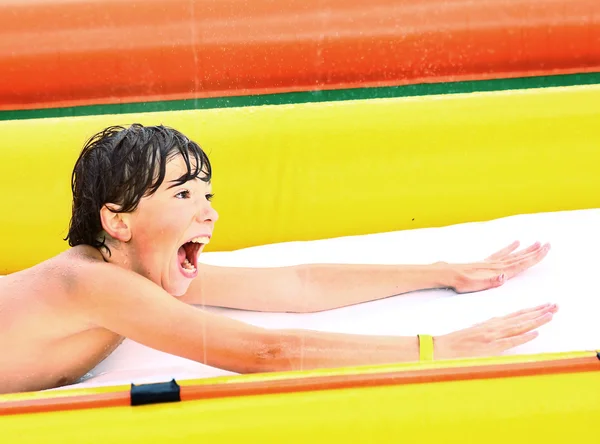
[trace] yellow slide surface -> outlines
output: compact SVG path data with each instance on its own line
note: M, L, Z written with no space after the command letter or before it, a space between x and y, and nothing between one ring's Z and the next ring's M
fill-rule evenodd
M243 442L254 443L277 442L368 442L529 443L533 442L556 443L587 441L595 427L600 410L597 395L600 385L600 362L594 352L587 352L455 361L278 374L228 377L207 381L188 381L181 384L181 401L139 406L128 406L128 387L0 396L0 427L10 442L33 443L55 438L64 444L122 442L134 443L163 442L186 443L201 439L217 442ZM56 408L40 408L37 413L10 411L28 403L53 402L67 395L67 402ZM94 409L93 400L95 392L102 405ZM75 404L80 399L88 400L84 408Z
M7 274L37 263L67 248L66 236L70 214L70 175L75 161L85 141L96 131L113 124L163 124L179 129L200 143L208 152L214 166L215 206L221 215L210 250L230 250L254 245L295 240L307 240L486 220L513 214L600 207L600 85L472 94L223 109L0 122L4 148L0 152L0 200L3 206L0 227L0 274Z

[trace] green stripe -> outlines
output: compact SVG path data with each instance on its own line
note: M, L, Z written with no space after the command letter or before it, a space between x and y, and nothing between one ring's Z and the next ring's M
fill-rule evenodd
M326 90L246 96L242 96L133 103L98 105L58 108L27 110L0 111L0 120L12 120L76 116L118 114L202 109L257 106L262 105L274 105L384 98L420 96L523 89L596 84L600 84L600 73L582 73L575 74L487 80L409 85L385 87L360 88L333 90Z

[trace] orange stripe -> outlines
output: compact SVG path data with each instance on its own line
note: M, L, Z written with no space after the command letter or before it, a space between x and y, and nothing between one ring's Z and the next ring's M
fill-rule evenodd
M59 0L2 4L0 12L0 110L181 99L374 86L384 86L596 71L600 70L600 3L596 0L492 0L469 2L454 0L311 0L228 2L217 0L110 0L84 0L63 2Z
M594 356L589 357L497 365L399 371L383 373L305 377L279 380L186 386L181 386L181 401L187 401L231 397L293 393L312 391L428 383L481 379L503 378L600 371L600 360ZM109 407L130 406L130 392L114 392L112 393L29 400L13 401L0 403L0 415L11 415Z
M291 393L311 391L413 384L460 381L465 380L502 378L581 372L600 371L600 361L595 357L524 363L474 367L463 367L392 372L386 373L345 375L273 381L262 381L247 383L236 383L220 385L203 385L182 387L181 396L182 401L241 396Z
M126 406L130 405L130 396L129 392L113 392L99 394L65 397L4 402L0 402L0 416L5 415L10 415L47 412L113 407Z

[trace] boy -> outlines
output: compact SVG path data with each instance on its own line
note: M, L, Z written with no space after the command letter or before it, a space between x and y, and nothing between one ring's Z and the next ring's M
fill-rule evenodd
M172 128L135 125L128 128L110 127L88 140L73 170L73 209L68 238L71 249L31 268L0 279L0 393L41 390L74 383L111 353L126 337L153 348L227 370L243 373L411 361L419 360L419 340L415 337L362 336L297 330L267 330L203 311L192 305L211 305L251 310L305 312L331 309L426 288L454 288L457 292L478 291L501 285L518 273L542 261L550 246L534 245L516 254L517 242L479 263L460 265L440 263L424 266L311 265L260 269L217 267L200 264L198 258L210 238L218 216L211 204L211 164L200 147ZM536 328L550 321L558 307L550 304L525 310L463 330L434 338L434 357L438 359L496 354L536 338Z

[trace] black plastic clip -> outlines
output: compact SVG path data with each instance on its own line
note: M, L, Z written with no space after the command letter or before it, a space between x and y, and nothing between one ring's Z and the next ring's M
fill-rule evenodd
M173 402L177 402L181 401L180 392L180 386L176 383L175 378L169 382L137 385L132 383L130 393L131 401L131 405L135 406L151 404Z

